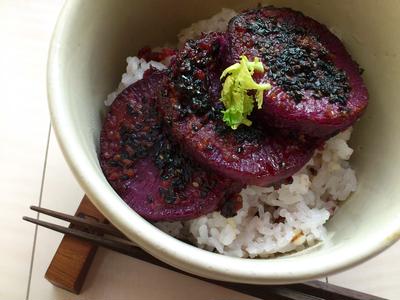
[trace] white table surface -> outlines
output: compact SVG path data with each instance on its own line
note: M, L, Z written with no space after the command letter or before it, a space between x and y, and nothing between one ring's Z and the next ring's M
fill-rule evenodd
M81 295L77 296L52 286L43 276L61 238L60 234L34 226L22 221L22 215L37 216L28 209L33 204L73 214L84 193L74 179L63 158L50 127L46 97L46 68L47 52L51 34L58 14L65 0L0 0L0 79L2 91L0 118L0 164L2 171L0 175L0 190L2 194L2 217L0 223L1 244L0 251L0 300L103 299L252 299L250 297L159 268L107 250L101 249L97 254L89 273ZM400 242L375 258L346 272L327 278L329 282L392 299L400 299Z

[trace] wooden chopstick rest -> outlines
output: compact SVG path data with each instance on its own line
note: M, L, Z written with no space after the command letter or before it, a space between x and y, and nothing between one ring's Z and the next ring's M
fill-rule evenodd
M45 274L45 278L54 285L76 294L79 294L82 288L86 276L92 262L98 246L88 241L69 235L64 235L64 236L53 258ZM83 217L87 219L93 219L99 222L104 223L106 220L104 216L98 211L86 196L82 200L75 214L78 217ZM74 225L70 225L78 228L81 226Z

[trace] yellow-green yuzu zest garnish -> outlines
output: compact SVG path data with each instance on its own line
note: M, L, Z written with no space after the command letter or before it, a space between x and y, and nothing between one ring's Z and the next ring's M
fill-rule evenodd
M239 125L243 124L249 126L253 123L247 118L253 110L254 106L254 99L257 103L257 108L260 109L263 103L263 92L272 88L269 83L260 84L254 81L252 77L255 71L263 73L264 71L264 67L260 59L256 57L253 62L250 62L246 56L240 56L240 62L232 65L224 70L220 78L221 80L225 79L223 84L223 88L221 94L221 100L226 108L223 112L223 121L227 123L232 129L237 129ZM255 95L249 95L249 91L255 91Z

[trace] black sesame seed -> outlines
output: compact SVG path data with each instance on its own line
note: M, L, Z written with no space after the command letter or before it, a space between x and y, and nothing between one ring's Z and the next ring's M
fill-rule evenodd
M127 104L127 108L128 114L132 116L137 117L139 114L131 104Z
M208 194L208 191L201 190L200 193L200 197L202 198L206 198Z
M127 175L123 175L119 178L122 180L128 180L130 177Z
M154 200L152 196L151 195L147 195L146 199L148 203L153 203Z
M119 167L121 166L120 162L119 162L115 160L111 160L107 163L112 167Z
M221 208L221 215L225 217L226 218L230 218L236 216L237 213L235 209L235 204L233 201L229 200L228 200L224 202Z
M212 99L210 98L209 91L210 80L203 71L206 68L210 67L214 62L220 50L220 46L218 41L209 41L210 44L205 45L200 41L192 40L188 41L178 57L176 63L175 71L172 77L172 81L176 89L180 94L181 104L181 108L183 116L188 112L202 115L211 110L212 104ZM202 76L197 75L202 73Z
M346 105L349 96L350 88L346 73L335 66L331 60L328 50L319 42L318 37L298 26L278 20L274 17L266 18L261 16L249 22L245 22L246 29L251 40L255 41L255 46L259 49L261 57L268 63L269 69L267 73L269 78L284 89L286 93L292 97L297 103L302 101L305 91L311 91L314 96L320 99L324 97L328 97L331 103L337 103L340 105Z

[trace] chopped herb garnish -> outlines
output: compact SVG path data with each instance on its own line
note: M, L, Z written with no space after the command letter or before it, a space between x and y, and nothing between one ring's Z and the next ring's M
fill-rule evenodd
M236 63L224 70L224 71L219 79L224 80L223 87L221 94L221 100L226 108L223 112L223 121L233 129L237 129L239 125L243 124L249 126L253 123L247 118L253 110L254 106L254 99L257 103L257 108L260 109L263 103L263 91L271 89L271 85L268 83L260 84L254 81L252 77L255 71L260 72L264 72L264 68L262 63L259 58L255 58L253 62L250 62L246 56L241 56L240 63ZM255 92L255 94L250 94L250 92Z

